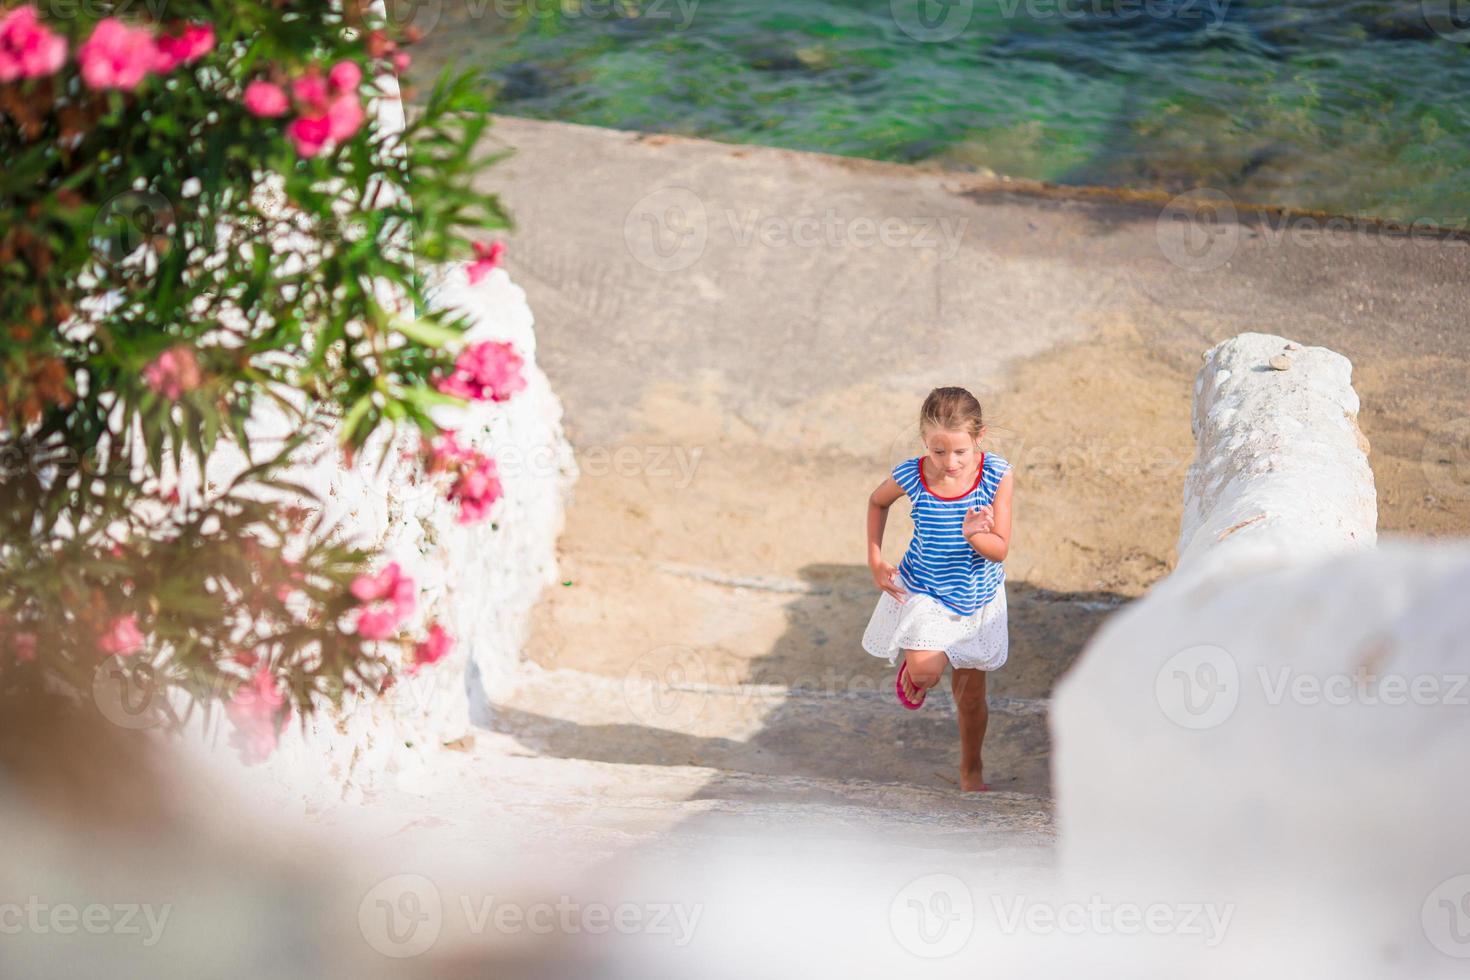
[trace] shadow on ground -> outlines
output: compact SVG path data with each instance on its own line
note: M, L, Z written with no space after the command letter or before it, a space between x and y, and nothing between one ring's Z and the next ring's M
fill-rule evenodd
M840 781L857 780L957 790L958 740L947 679L918 712L905 711L893 697L893 668L862 651L857 643L876 598L864 565L810 565L801 574L811 591L794 596L784 608L788 626L768 652L753 660L740 684L711 684L685 648L670 648L666 660L643 660L622 679L610 679L609 693L623 698L630 723L587 724L536 712L530 705L498 704L492 728L510 734L539 754L619 764L706 767L724 772ZM1054 684L1107 615L1124 597L1105 592L1059 594L1014 581L1007 583L1012 649L1008 663L990 676L991 718L985 753L987 777L993 788L1049 797L1049 743L1044 710ZM792 667L816 661L818 649L832 643L851 645L850 665L840 670ZM750 731L745 738L700 734L701 730ZM717 776L702 795L729 796Z

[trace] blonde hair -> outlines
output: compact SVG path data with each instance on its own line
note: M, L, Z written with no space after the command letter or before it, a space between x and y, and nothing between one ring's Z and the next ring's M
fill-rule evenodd
M984 425L983 409L978 399L966 389L959 387L940 387L932 390L923 403L920 414L920 432L932 428L946 430L966 431L977 440Z

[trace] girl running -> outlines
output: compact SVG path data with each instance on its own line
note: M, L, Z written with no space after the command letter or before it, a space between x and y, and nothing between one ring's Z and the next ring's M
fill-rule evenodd
M961 741L961 788L966 791L985 791L981 750L988 719L985 673L1003 666L1009 653L1003 564L1010 542L1013 480L1008 461L979 447L986 432L981 405L969 391L955 386L933 389L920 412L920 433L926 453L899 463L870 497L867 522L868 562L881 595L862 640L863 649L894 664L903 658L895 682L896 695L905 708L918 709L949 663ZM898 567L886 563L881 552L889 507L904 494L910 498L914 535Z

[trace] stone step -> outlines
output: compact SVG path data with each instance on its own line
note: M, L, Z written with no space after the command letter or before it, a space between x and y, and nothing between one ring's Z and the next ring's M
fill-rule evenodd
M614 856L632 847L681 850L702 848L709 843L781 835L863 843L889 838L912 850L976 853L1002 850L1028 853L1027 864L1049 864L1054 835L1051 801L1044 795L1006 790L967 795L942 783L939 787L817 775L743 772L708 766L609 761L529 753L522 737L486 731L462 752L447 752L432 776L434 783L383 791L356 818L355 832L371 838L410 841L432 850L436 840L467 842L489 853L545 852L571 863ZM379 826L365 826L369 814L378 814Z
M958 794L958 734L950 692L935 690L921 710L909 712L883 691L783 691L772 686L687 684L667 672L650 676L634 673L622 679L565 669L526 671L512 697L492 705L492 727L539 756L641 766L686 766L758 778L883 784ZM1047 793L1045 701L1000 698L992 711L987 739L986 776L993 789L1044 797Z

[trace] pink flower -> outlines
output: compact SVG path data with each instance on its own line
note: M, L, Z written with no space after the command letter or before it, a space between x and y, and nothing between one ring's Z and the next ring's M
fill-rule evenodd
M37 654L37 638L34 633L26 632L20 632L13 635L12 641L17 659L21 661L35 661Z
M312 158L320 153L329 139L331 131L331 123L325 115L313 117L299 117L286 126L286 135L293 143L299 155L305 158Z
M412 614L416 606L416 593L413 579L403 575L397 562L391 562L376 575L360 575L351 583L350 592L362 605L357 618L357 632L366 639L377 640L386 638L405 619Z
M326 78L315 65L291 82L291 93L301 114L287 126L286 133L300 155L306 158L315 157L331 144L339 143L353 136L364 122L365 114L356 90L361 80L361 69L353 62L343 61L334 66Z
M458 502L460 506L458 521L462 524L473 523L487 518L493 506L502 495L502 487L494 460L478 455L476 459L462 471L460 477L450 489L449 500Z
M244 93L244 104L248 111L259 117L277 117L285 114L289 107L289 101L285 92L281 87L268 81L256 80L248 84Z
M449 472L455 473L455 479L448 492L448 499L459 504L458 522L468 524L484 519L503 493L495 461L473 449L459 446L454 431L446 430L430 444L427 467L430 473Z
M152 37L148 30L141 28L130 28L116 18L109 17L99 22L88 39L78 50L82 79L93 89L117 89L131 92L155 65L157 56Z
M154 41L155 51L154 69L161 73L169 72L181 65L193 63L213 49L215 42L213 26L205 24L188 24L180 36L162 35Z
M143 370L143 378L149 387L171 401L176 401L186 392L198 388L203 378L195 355L189 347L180 345L169 349L161 354Z
M408 53L399 51L393 54L392 59L395 70L400 73L406 72L411 63L411 57Z
M28 5L13 9L0 19L0 82L9 82L21 78L41 77L56 72L65 61L67 41L39 21L36 9Z
M420 667L434 664L443 659L452 649L454 639L436 622L430 628L426 639L415 646L413 653L413 664L409 669L409 673L416 673Z
M327 82L315 67L292 81L292 94L301 107L303 112L311 116L319 116L325 113L328 105L329 90Z
M467 268L468 279L471 285L478 284L487 274L498 266L505 250L505 245L501 240L493 243L475 242L473 246L477 258Z
M137 652L143 644L144 637L137 625L136 616L131 614L113 620L106 633L99 638L99 649L106 654L120 656L129 656Z
M459 446L455 430L446 430L430 444L428 469L432 472L437 472L455 468L459 463L473 455L472 451Z
M231 736L231 744L236 747L246 765L264 761L276 748L279 736L290 716L290 710L274 678L268 670L262 669L237 690L225 707L225 713L237 730Z
M334 142L342 142L355 134L364 120L364 112L357 96L353 93L339 96L333 99L327 111L327 117L329 125L328 138Z
M526 382L521 372L524 362L511 344L504 342L486 341L472 345L461 351L450 374L436 381L437 389L446 394L470 400L503 402L526 387Z
M328 77L329 84L336 92L356 94L362 78L362 72L360 67L356 62L344 60L337 63L331 68Z

